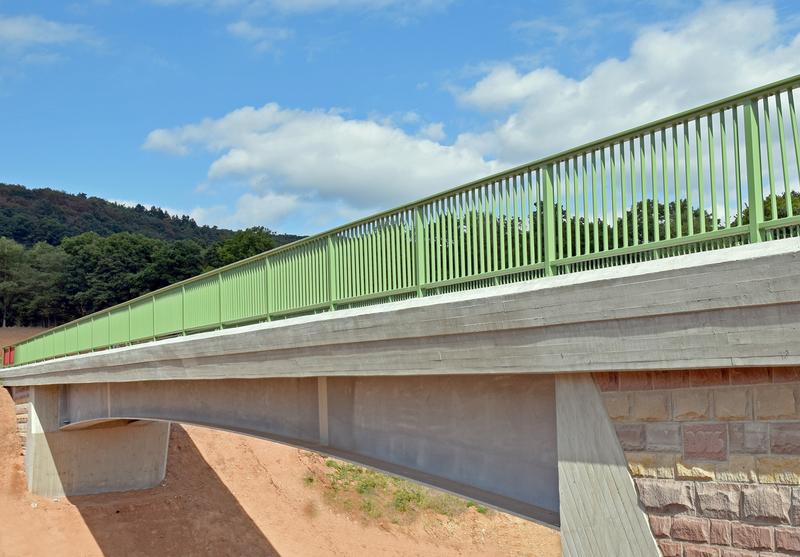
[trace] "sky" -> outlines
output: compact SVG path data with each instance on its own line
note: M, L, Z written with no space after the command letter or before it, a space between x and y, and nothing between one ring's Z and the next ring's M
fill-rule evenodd
M0 1L0 182L86 193L124 203L160 206L175 214L189 214L200 223L230 228L262 226L285 233L310 234L453 187L458 184L713 100L800 73L800 5L794 1L754 2L615 1L341 0L170 0Z

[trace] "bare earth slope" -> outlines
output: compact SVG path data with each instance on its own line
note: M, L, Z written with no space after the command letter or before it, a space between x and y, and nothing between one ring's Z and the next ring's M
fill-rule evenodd
M561 555L558 532L496 511L483 515L472 509L454 518L425 511L408 525L376 520L366 522L357 515L335 510L326 500L320 486L302 481L315 468L325 465L321 457L270 442L203 428L173 425L170 445L167 478L161 487L143 491L78 497L56 501L31 496L26 492L20 443L15 432L14 404L5 388L0 390L0 556L96 556L221 555L305 556L522 555L553 557Z

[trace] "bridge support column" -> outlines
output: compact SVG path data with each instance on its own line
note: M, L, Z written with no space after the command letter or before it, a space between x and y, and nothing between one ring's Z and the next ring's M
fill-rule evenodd
M556 398L559 490L563 557L642 557L659 555L655 540L650 530L644 510L640 508L635 486L627 468L625 457L599 392L590 374L563 374L556 377Z
M47 497L54 497L149 488L159 484L165 476L169 430L169 422L137 422L119 421L77 430L61 430L62 400L61 391L69 387L49 386L31 386L30 401L30 414L25 461L29 491Z

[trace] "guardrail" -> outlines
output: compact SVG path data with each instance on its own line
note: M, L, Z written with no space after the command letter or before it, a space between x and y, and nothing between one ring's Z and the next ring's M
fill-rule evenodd
M799 195L800 155L795 99L799 75L620 133L319 234L170 286L69 323L4 349L4 365L17 365L179 335L261 321L610 266L790 236L800 236L800 216L793 213L792 198Z

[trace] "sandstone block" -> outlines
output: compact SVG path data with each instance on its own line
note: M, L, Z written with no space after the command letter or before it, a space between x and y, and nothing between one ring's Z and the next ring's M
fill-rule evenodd
M756 468L759 482L763 484L773 484L800 485L800 458L796 457L779 457L781 456L769 457L765 456L756 458Z
M648 390L652 389L651 377L649 372L619 372L619 389L625 391L633 391Z
M732 525L732 545L735 547L752 550L770 550L774 548L772 536L772 529L769 527L754 526L735 522Z
M663 514L673 514L694 511L693 492L692 483L667 480L636 479L636 484L640 501L647 511Z
M680 424L676 423L662 422L664 423L652 423L645 426L646 447L648 451L681 452L681 435Z
M738 519L739 515L741 491L740 486L733 484L727 484L711 483L709 484L697 484L696 487L698 506L698 513L705 517L721 519Z
M676 459L675 476L679 479L701 481L713 481L716 477L716 470L717 464L703 463L694 463L690 464L685 462L680 458Z
M653 534L656 538L664 538L669 536L671 525L671 517L667 516L650 515L649 518L650 527Z
M596 384L601 391L615 391L619 389L619 383L618 374L615 372L600 372L592 374Z
M791 419L797 417L796 406L796 399L794 389L781 385L769 385L755 388L755 413L756 419Z
M800 529L796 528L775 528L774 532L775 540L775 549L795 553L800 553Z
M800 367L777 367L772 369L773 382L777 383L794 382L800 382Z
M791 498L790 515L790 520L792 524L796 526L800 526L800 488L792 488Z
M626 452L625 454L631 475L635 477L659 478L666 479L675 477L675 456L671 454L661 453L650 453Z
M756 557L760 554L754 552L737 549L733 549L721 548L721 557ZM761 555L766 555L762 553Z
M730 380L732 385L756 384L763 383L770 383L772 379L771 376L771 369L767 367L762 367L758 368L732 368L730 371Z
M682 545L679 543L668 541L663 540L659 540L658 543L659 548L663 557L682 557Z
M747 486L742 488L742 517L745 521L779 524L788 524L791 499L791 489L786 487L770 486Z
M800 422L793 423L769 424L770 444L770 449L773 454L800 454Z
M659 371L651 372L652 380L652 386L654 390L663 389L669 389L686 388L690 387L690 371L680 370L682 371Z
M722 482L754 483L757 482L756 463L755 457L748 455L729 455L728 461L720 463L716 465L716 480Z
M631 419L638 421L664 421L669 419L669 395L662 392L638 392L633 394L633 401L631 407Z
M729 439L730 443L729 448L731 453L747 453L751 454L768 453L769 447L769 424L757 422L746 422L744 423L734 423L729 425Z
M719 549L707 546L688 545L684 545L684 557L719 557Z
M710 534L710 527L708 519L688 516L677 516L673 518L670 534L673 540L696 542L703 542L708 543Z
M673 418L680 421L703 420L708 418L710 414L709 391L704 389L695 389L693 390L683 390L672 392L673 412Z
M616 421L629 419L630 414L630 402L627 394L612 393L608 393L603 395L604 402L610 419Z
M641 450L645 448L645 426L642 424L616 424L615 427L618 439L624 451L635 450Z
M722 420L748 420L752 418L751 390L741 387L715 390L713 395L714 401L714 414L717 419Z
M690 380L692 386L716 386L729 384L729 369L712 369L710 370L695 370L690 372Z
M716 520L712 519L710 522L710 543L714 545L730 545L731 541L731 522L724 520Z
M686 424L683 428L684 457L688 459L724 461L727 457L727 424Z

